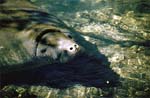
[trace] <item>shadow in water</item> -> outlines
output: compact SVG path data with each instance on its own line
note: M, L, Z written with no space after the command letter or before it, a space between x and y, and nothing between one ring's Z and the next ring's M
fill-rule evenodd
M100 55L99 58L92 57L85 54L81 54L69 62L64 64L48 64L41 67L28 70L12 72L6 74L2 74L1 77L1 85L6 85L10 84L23 85L23 84L28 85L46 85L55 88L66 88L72 86L76 84L79 84L90 87L107 87L116 86L116 85L118 82L118 75L112 71L109 67L109 63L110 64L107 59L104 55Z
M86 36L88 36L97 40L101 41L101 43L104 43L100 45L103 46L101 45L106 46L108 46L113 44L117 44L121 46L122 47L130 47L134 45L142 46L146 47L150 47L150 40L138 41L129 41L131 40L127 41L119 41L109 38L103 37L105 36L90 34L92 33L87 33Z

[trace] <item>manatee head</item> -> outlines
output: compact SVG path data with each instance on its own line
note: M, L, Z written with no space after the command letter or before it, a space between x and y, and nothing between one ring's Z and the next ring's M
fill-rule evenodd
M71 59L75 56L80 52L81 48L74 40L72 36L68 33L58 32L51 32L44 34L41 38L37 45L36 56L47 56L55 60L58 60L63 63L66 62Z

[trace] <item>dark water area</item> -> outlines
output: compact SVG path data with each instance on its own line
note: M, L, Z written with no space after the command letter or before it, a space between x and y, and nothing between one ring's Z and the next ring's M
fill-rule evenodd
M74 35L86 50L86 54L82 54L78 56L69 62L62 64L53 64L49 66L49 64L44 65L41 67L27 70L19 71L12 72L1 75L1 82L2 89L0 92L1 96L14 96L13 98L20 95L18 98L150 98L150 43L150 0L28 0L32 3L36 5L40 8L47 12L55 15L59 18L68 26L74 31L72 32L79 32L74 34Z
M71 61L67 63L63 64L57 64L45 65L41 67L28 70L18 71L8 73L4 74L1 74L1 79L3 80L1 84L3 85L14 84L18 85L22 84L35 85L40 85L38 84L50 86L54 88L62 89L70 87L76 85L74 84L78 84L89 87L98 87L96 88L111 86L116 86L119 82L119 77L114 71L110 69L108 65L110 64L105 56L103 55L100 56L99 59L94 57L88 57L86 54L78 56Z

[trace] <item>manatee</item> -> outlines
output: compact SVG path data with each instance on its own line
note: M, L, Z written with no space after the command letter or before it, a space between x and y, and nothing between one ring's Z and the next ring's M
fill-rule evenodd
M3 73L7 73L12 71L23 70L36 67L41 66L45 64L51 64L56 62L63 63L64 63L70 60L76 56L80 52L81 48L81 46L76 42L74 37L71 35L72 33L60 19L53 15L40 9L34 5L33 5L27 0L2 0L2 2L0 2L0 72Z

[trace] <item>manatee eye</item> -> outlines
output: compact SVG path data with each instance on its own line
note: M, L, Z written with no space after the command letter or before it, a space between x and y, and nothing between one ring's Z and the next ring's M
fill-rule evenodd
M41 52L41 53L45 53L46 51L46 49L42 49Z
M72 39L72 36L70 35L67 36L71 39Z

